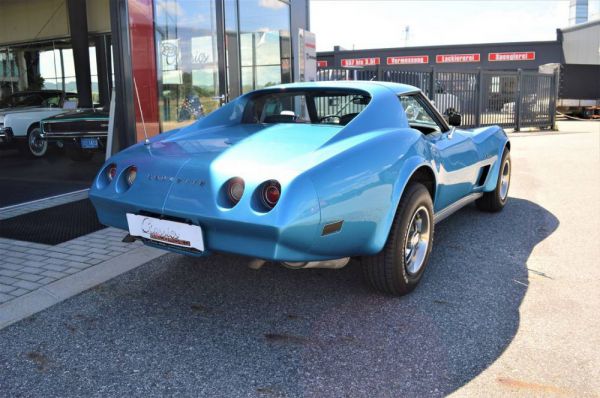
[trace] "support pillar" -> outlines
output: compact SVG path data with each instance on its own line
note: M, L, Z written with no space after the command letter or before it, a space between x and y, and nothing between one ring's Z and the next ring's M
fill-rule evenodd
M69 26L75 66L76 81L79 100L78 106L84 108L92 108L91 76L89 56L89 47L87 18L86 1L76 0L67 0L67 6L69 21Z

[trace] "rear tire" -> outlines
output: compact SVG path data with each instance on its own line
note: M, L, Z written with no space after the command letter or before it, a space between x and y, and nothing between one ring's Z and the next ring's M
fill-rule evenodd
M485 192L482 197L476 201L476 205L480 210L490 212L497 212L503 209L508 200L508 193L510 185L511 173L511 167L510 152L507 147L503 154L502 158L496 186L494 190L490 192Z
M434 225L433 220L433 205L431 197L425 186L419 183L413 183L406 188L398 207L386 244L381 252L373 256L362 256L361 261L364 275L366 280L377 290L384 293L401 296L411 292L418 284L427 265L433 244Z

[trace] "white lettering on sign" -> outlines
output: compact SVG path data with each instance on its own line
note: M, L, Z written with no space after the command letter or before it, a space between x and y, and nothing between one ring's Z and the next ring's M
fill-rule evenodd
M470 54L450 54L436 55L436 63L463 63L476 62L480 62L480 58L481 58L479 53L474 53Z
M380 58L378 57L374 57L370 58L364 58L342 59L340 64L344 67L363 66L370 66L379 65L380 63Z
M506 52L488 53L488 59L490 62L507 61L522 61L535 60L535 52L532 51L528 52Z
M419 55L417 56L403 56L387 57L386 61L387 65L396 65L417 64L425 64L429 63L429 57L426 55Z

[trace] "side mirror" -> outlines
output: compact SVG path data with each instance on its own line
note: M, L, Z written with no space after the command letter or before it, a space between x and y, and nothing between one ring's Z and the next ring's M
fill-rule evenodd
M459 113L455 113L455 112L448 115L448 124L451 126L457 127L461 125L461 116Z

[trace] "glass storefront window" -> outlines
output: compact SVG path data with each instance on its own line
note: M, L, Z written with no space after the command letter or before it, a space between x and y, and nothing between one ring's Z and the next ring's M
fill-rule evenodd
M9 48L0 48L0 100L9 96L9 95L17 90L19 78L19 69L13 51Z
M54 89L77 92L73 53L68 42L64 41L55 41L0 49L0 98L4 98L14 92L21 91L47 89Z
M100 103L100 97L98 81L98 76L96 52L96 47L91 45L89 48L90 70L91 83L92 99L92 103L96 104Z
M154 13L157 60L159 102L161 130L165 131L187 125L218 107L225 100L231 100L243 93L256 89L292 81L291 64L290 3L283 0L224 0L220 9L216 0L154 0ZM222 23L224 31L216 28ZM220 58L219 53L221 48L224 52Z
M184 126L210 112L219 106L218 96L219 86L216 17L215 2L211 0L155 0L155 28L158 68L160 117L163 131Z
M6 98L17 91L46 90L61 90L76 93L77 89L74 56L69 40L56 40L47 42L36 43L0 48L0 100ZM98 76L95 45L91 44L89 48L90 70L93 102L97 104L99 100Z
M242 93L276 84L291 82L291 52L290 29L290 7L288 3L280 0L239 0L239 15L241 62Z

